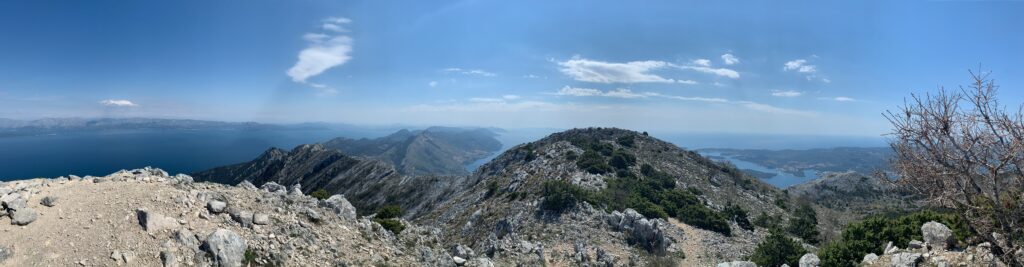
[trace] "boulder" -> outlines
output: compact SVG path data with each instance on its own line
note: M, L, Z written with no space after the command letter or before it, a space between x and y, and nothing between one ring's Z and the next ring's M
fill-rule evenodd
M911 240L908 245L908 249L914 250L915 249L923 249L925 244L921 241L915 240Z
M921 254L917 253L907 253L897 253L892 256L891 261L891 266L896 267L916 267L918 262L921 258Z
M261 188L261 189L271 193L282 192L282 193L287 191L287 189L285 186L278 184L274 182L266 182Z
M154 212L149 211L145 209L137 209L136 212L139 223L146 231L150 233L166 229L171 229L175 228L180 225L177 220L173 218L164 216L164 215Z
M463 266L466 262L467 260L463 258L457 256L453 256L452 258L454 263L458 266Z
M884 251L883 249L883 254L885 255L892 254L899 250L899 248L893 245L893 242L889 241L886 245Z
M48 207L52 207L56 205L58 200L58 197L56 196L46 196L40 201L40 205L41 204Z
M20 194L16 193L10 193L12 194L5 195L0 199L0 203L7 209L12 210L16 210L27 207L27 202Z
M811 253L808 253L804 255L799 259L799 267L819 267L820 265L820 260L816 255Z
M177 257L173 252L167 250L162 250L164 251L161 251L159 257L160 255L161 262L163 267L174 267L178 266L178 262Z
M237 185L237 186L244 189L249 190L255 190L257 189L255 185L253 185L250 181L246 180L244 180Z
M468 259L469 258L471 258L475 255L474 251L470 248L466 246L459 244L456 245L451 248L451 253L454 257L455 256Z
M266 225L270 223L270 219L268 214L260 213L255 213L252 220L254 224L259 225Z
M875 262L879 257L877 254L874 253L870 253L864 256L861 263L864 264L869 265Z
M665 235L663 228L668 224L660 219L653 219L649 220L639 213L632 209L626 209L625 212L621 212L615 211L607 217L608 223L616 230L627 233L628 241L632 243L641 245L649 251L658 254L663 254L671 243L669 238Z
M11 223L15 225L27 225L35 221L38 217L38 213L34 210L30 208L23 208L21 209L10 211Z
M213 200L207 203L207 209L212 213L221 213L225 210L226 206L226 202L215 200Z
M321 205L333 211L341 218L348 220L355 220L357 216L356 210L354 206L342 195L337 195L332 195L332 196L325 200L321 201Z
M921 228L924 241L930 248L943 250L947 249L952 240L952 231L946 226L940 223L933 221L931 221L924 224Z
M757 266L754 262L746 261L733 261L731 262L727 262L720 263L716 266L718 267L757 267Z
M232 267L238 267L242 266L242 262L247 245L245 240L238 234L230 230L224 229L219 229L208 235L203 246L212 256L213 266Z
M228 212L233 220L239 223L243 226L247 227L252 225L253 221L253 214L252 212L236 208L232 208L228 210Z

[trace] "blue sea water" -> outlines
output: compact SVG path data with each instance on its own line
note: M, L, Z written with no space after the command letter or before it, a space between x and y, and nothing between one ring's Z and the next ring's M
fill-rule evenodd
M40 177L55 177L72 174L81 176L88 175L105 175L119 170L151 166L162 168L170 173L189 173L219 166L249 161L271 147L290 149L301 144L321 142L340 136L352 136L352 133L332 130L176 130L166 131L141 130L137 131L111 131L0 137L0 180L9 180ZM384 135L390 132L383 132L378 135Z

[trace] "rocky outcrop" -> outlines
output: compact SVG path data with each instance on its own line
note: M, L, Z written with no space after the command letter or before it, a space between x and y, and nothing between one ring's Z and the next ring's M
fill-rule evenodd
M930 221L921 226L921 230L924 241L930 248L934 249L945 250L953 240L953 234L951 229L940 223L934 221Z
M961 249L952 249L949 245L952 241L952 231L943 224L932 221L922 225L922 235L926 238L924 242L914 240L909 243L907 249L901 249L891 242L887 242L884 255L877 255L873 253L864 256L861 264L865 266L882 267L880 266L893 267L936 266L1008 266L1003 263L993 254L991 244L986 242Z
M799 267L819 267L820 265L820 260L817 256L817 255L810 253L803 255L799 260Z
M350 204L361 210L374 210L386 204L398 204L410 215L415 215L423 211L453 192L465 177L448 177L442 178L426 176L409 177L400 174L390 164L377 160L349 156L335 149L329 149L319 144L315 145L300 145L290 151L272 148L250 162L216 168L200 172L194 174L197 179L225 184L244 184L247 180L261 185L262 190L277 194L307 194L317 190L325 190L329 193L343 195L349 197Z
M615 211L609 215L607 220L613 229L627 233L630 242L638 244L653 253L664 255L668 246L671 245L671 240L665 234L663 228L667 226L666 222L660 219L647 219L642 215L631 209L626 209L625 212Z
M11 218L11 224L0 222L0 265L7 266L253 266L453 266L453 256L445 252L450 248L440 242L438 229L419 226L407 221L401 221L407 229L396 235L367 218L359 218L343 196L335 196L330 204L322 204L315 198L301 194L282 194L277 191L254 190L246 186L230 186L205 182L196 183L186 176L171 176L157 168L120 171L104 177L36 179L0 183L0 190L8 201L3 210L13 212L2 219ZM493 266L489 258L469 255L463 257L463 266ZM60 195L61 202L52 208L44 204L43 197ZM39 210L31 220L24 216L32 210ZM423 251L432 251L429 257L421 257ZM53 240L44 244L41 240ZM332 214L327 216L309 214Z

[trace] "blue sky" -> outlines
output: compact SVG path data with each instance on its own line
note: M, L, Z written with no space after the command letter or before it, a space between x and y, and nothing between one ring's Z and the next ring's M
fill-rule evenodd
M1013 105L1024 101L1022 61L1024 1L406 1L4 1L0 8L0 117L26 119L45 117L109 117L132 116L273 122L323 121L362 124L397 124L517 127L555 127L612 126L673 132L806 134L878 136L889 128L881 113L898 105L907 96L968 83L967 69L983 67L1002 85L1002 102Z

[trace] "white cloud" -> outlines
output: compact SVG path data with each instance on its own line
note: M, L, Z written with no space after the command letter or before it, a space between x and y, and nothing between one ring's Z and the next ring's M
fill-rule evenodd
M726 54L721 55L721 59L723 60L724 64L728 65L732 65L740 63L740 59L731 54L728 53Z
M436 87L438 84L438 82L436 81L431 81L427 84L431 87Z
M328 89L333 92L334 89L322 84L307 83L307 79L318 75L331 68L343 65L351 59L350 54L353 48L353 38L343 35L331 35L320 33L308 33L302 36L309 43L306 48L299 52L298 61L286 73L295 82L312 85L310 86L320 89ZM324 20L325 24L337 25L350 23L351 20L344 18L329 18Z
M674 79L665 78L651 73L651 71L666 68L672 66L669 63L660 61L635 61L623 63L604 62L574 57L572 59L556 63L561 66L560 71L578 81L601 83L675 83Z
M592 96L633 99L646 98L659 98L684 101L691 101L711 103L735 105L756 111L782 114L806 116L816 116L814 112L777 107L751 101L741 101L710 97L694 97L670 95L653 92L634 92L628 89L618 89L607 92L595 89L583 88L579 88L564 86L554 95L583 97Z
M771 94L772 96L779 97L798 97L803 95L803 92L791 90L784 90L786 91L778 90L774 90Z
M856 101L856 99L848 97L840 96L838 97L834 97L832 100L843 102L849 102Z
M560 104L538 101L521 101L517 102L495 101L470 101L468 102L458 102L445 104L435 105L422 104L409 107L404 111L415 112L451 112L455 111L466 112L520 112L529 111L533 112L540 111L561 111L574 108L573 104Z
M321 27L325 30L337 32L347 32L348 30L341 25L352 23L352 22L349 18L335 17L329 17L331 18L324 19Z
M106 99L108 100L103 100L99 102L101 104L106 106L125 107L137 107L138 105L129 100L121 99Z
M441 70L442 72L459 73L467 75L474 75L488 77L492 77L497 76L497 74L483 70L475 69L450 68L446 68Z
M520 96L516 95L509 94L507 95L503 95L502 98L508 100L516 100L521 98Z
M739 78L740 74L732 69L710 67L710 60L704 59L691 60L691 65L684 66L662 61L634 61L622 63L597 61L575 57L566 61L556 63L561 66L560 71L578 81L601 83L669 83L698 84L692 80L679 80L663 77L653 73L652 71L670 68L690 70L733 78Z
M799 59L786 62L783 69L786 71L796 71L800 73L813 73L817 71L817 66L808 64L807 60L803 59Z
M719 76L722 76L734 79L740 78L740 74L737 71L725 68L715 68L703 66L682 66L681 68L694 70L700 72L712 74Z

